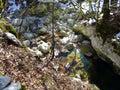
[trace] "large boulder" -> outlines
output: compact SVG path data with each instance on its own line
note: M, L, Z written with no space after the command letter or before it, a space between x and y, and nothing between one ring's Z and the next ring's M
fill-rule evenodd
M8 77L4 76L0 76L0 90L1 90L7 86L7 85L11 83L11 79Z
M111 65L112 65L115 70L119 75L120 73L120 53L119 55L120 51L118 49L117 51L117 47L116 49L112 44L113 43L108 42L107 38L105 42L104 41L104 40L101 35L96 32L95 33L96 27L94 26L85 26L87 27L79 25L78 26L77 28L83 27L81 28L83 29L79 29L81 33L91 40L91 44L92 46L96 51L99 57L110 64ZM110 40L108 37L109 41L110 41ZM115 52L116 51L118 52Z
M4 34L5 38L9 41L7 42L13 43L18 46L22 47L22 45L20 41L19 42L19 38L18 40L15 35L11 33L7 32Z
M18 81L18 83L11 83L10 85L3 89L4 90L21 90L21 85Z

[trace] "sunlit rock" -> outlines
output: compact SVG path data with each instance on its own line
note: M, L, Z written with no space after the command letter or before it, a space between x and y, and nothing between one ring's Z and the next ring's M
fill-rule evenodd
M60 40L62 44L67 44L69 42L70 38L68 37L64 37L64 38Z
M38 45L38 49L42 51L44 53L48 53L50 49L51 45L43 41L40 41L40 44Z
M11 33L7 32L5 33L5 37L9 42L13 42L15 45L19 46L22 46L21 42L16 38L16 36Z
M23 41L24 44L28 46L29 46L31 42L29 41L31 40L27 40Z

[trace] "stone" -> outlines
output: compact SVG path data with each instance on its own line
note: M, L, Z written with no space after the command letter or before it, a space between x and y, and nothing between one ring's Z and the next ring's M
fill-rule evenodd
M21 90L21 85L18 81L17 83L11 83L10 85L3 89L4 90Z
M35 51L37 56L42 57L43 55L41 51L37 50Z
M90 57L94 54L91 52L89 52L84 54L89 57Z
M7 32L6 31L5 35L4 35L7 40L11 42L12 41L15 45L23 47L22 46L22 45L20 41L16 38L16 36L11 33Z
M51 45L43 41L40 41L40 44L38 45L38 49L42 51L44 53L48 53L50 49Z
M58 65L54 65L53 67L57 72L59 70L59 66Z
M23 41L24 44L28 46L29 46L31 42L29 41L31 40L27 40Z
M11 79L9 77L5 76L0 76L0 90L1 90L7 86L9 83L10 85Z
M69 50L75 49L74 48L74 44L73 43L69 43L64 47Z
M85 40L81 43L84 45L90 45L90 41L86 40Z
M36 32L39 34L47 34L47 30L48 31L46 27L44 27L40 29Z
M59 41L63 44L67 44L69 41L69 37L65 37Z
M59 37L63 37L67 36L67 34L65 30L60 30L58 33Z
M12 24L16 26L17 26L21 25L22 21L22 19L17 18L13 20Z
M83 39L82 35L77 35L71 34L69 37L71 42L75 43L83 40Z
M23 19L22 24L23 27L25 27L29 26L28 22L30 22L26 19Z
M27 32L25 34L24 32L24 37L27 39L31 39L35 37L37 35L35 33Z
M3 32L0 28L0 35L3 35Z

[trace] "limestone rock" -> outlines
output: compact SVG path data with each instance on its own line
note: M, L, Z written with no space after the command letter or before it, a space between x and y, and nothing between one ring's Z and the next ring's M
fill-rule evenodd
M15 45L23 47L22 46L22 45L20 41L16 38L16 36L11 33L7 32L5 33L5 37L8 41L12 41Z
M84 45L90 45L90 41L86 40L83 40L82 43Z
M64 47L69 50L75 49L74 48L74 44L73 43L69 43Z
M11 81L9 77L5 76L0 76L0 90L1 90L7 86L9 84L10 84Z
M23 41L24 44L28 46L30 45L30 40L27 40Z
M34 33L26 32L25 34L24 32L24 37L27 39L31 39L35 37L37 35Z
M47 34L47 30L48 32L47 28L44 27L40 29L36 32L39 34Z
M42 57L43 55L41 51L37 50L35 51L37 56Z
M67 44L69 41L69 37L64 37L64 38L60 40L62 44Z
M82 35L77 35L71 34L69 37L71 42L75 42L74 43L84 40L83 39Z
M50 49L51 46L47 43L43 41L40 41L40 44L38 45L38 49L42 51L44 53L48 53Z
M18 83L12 83L7 87L2 90L21 90L21 85L18 81Z

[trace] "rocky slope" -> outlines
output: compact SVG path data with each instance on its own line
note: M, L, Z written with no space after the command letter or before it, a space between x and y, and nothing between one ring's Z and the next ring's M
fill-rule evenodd
M42 51L42 49L45 51L46 49L45 47L49 47L46 40L44 38L49 36L49 34L47 34L41 38L38 42L42 39L45 40L41 43L37 43L40 45L38 45L40 49L38 50L43 53L43 57L39 56L40 54L40 52L39 54L33 51L35 49L28 49L24 48L21 46L21 42L16 37L14 34L7 32L3 32L3 30L0 30L0 71L1 75L3 75L7 76L11 78L13 82L21 82L24 87L25 85L25 88L23 90L27 89L26 90L57 90L79 90L100 90L94 85L90 84L88 78L87 74L84 70L84 64L80 61L82 57L80 57L80 54L77 50L76 52L78 53L72 52L71 54L69 51L66 57L57 57L61 54L57 53L55 54L56 56L56 58L47 65L46 64L49 60L50 59L49 54L45 54L46 52L43 52ZM57 51L57 49L62 50L64 54L68 52L65 52L65 47L66 49L70 50L74 48L74 43L81 41L82 36L80 35L74 35L72 32L69 37L69 34L67 38L68 38L67 42L70 42L68 43L64 43L62 42L66 42L65 40L59 39L61 37L55 38L62 41L60 42L59 40L58 44L62 43L65 45L62 46L61 44L61 49L57 48L56 49L55 51ZM74 61L75 55L77 55L75 60ZM56 34L56 36L59 36L59 34ZM72 63L77 63L73 65L72 64ZM72 38L70 37L72 34ZM50 51L49 50L49 49L46 50ZM87 43L82 43L85 44ZM17 90L19 89L14 89Z

